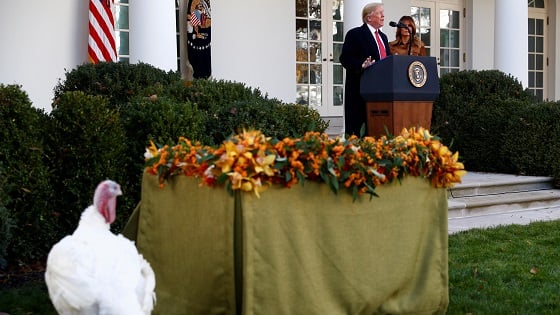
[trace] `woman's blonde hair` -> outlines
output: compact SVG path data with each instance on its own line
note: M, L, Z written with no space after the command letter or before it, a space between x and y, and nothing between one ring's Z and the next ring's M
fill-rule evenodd
M420 39L417 36L417 29L416 24L414 20L411 16L403 16L399 19L399 23L408 24L405 22L409 22L411 25L412 31L413 32L409 35L413 37L415 41ZM400 30L400 28L397 28L395 36L397 41L402 44L402 36Z

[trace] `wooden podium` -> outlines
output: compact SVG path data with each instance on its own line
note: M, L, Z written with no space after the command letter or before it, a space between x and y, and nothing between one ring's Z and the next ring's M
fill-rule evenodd
M366 102L367 118L367 135L378 137L386 134L386 130L393 135L400 134L403 128L418 127L430 128L433 102L439 95L439 82L436 59L432 57L393 55L375 63L362 74L360 90L362 96Z

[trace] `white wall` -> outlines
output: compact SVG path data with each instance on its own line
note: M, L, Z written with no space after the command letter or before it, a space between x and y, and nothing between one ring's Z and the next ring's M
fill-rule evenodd
M137 63L141 62L150 64L160 69L167 71L177 71L177 49L175 0L133 0L129 7L129 24L130 30L129 37L130 63ZM157 44L154 42L157 38Z
M467 3L467 12L465 30L467 38L466 46L467 48L467 69L488 70L494 68L494 34L493 30L495 26L494 20L495 12L495 0L469 0Z
M264 93L287 102L295 102L295 1L261 0L233 1L229 0L212 0L212 76L217 79L221 79L242 82L251 87L258 88Z
M54 88L59 79L64 77L65 69L71 69L87 60L88 2L75 0L40 0L14 1L0 0L0 42L2 46L0 50L0 83L21 85L28 94L34 106L50 111Z

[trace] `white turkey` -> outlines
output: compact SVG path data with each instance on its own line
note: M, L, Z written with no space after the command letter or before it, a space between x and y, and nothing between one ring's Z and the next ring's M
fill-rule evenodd
M110 225L116 218L116 197L122 194L120 186L115 181L107 180L100 183L96 188L92 205L83 211L78 226L73 234L65 237L53 246L48 256L45 275L45 279L51 301L60 315L72 314L137 315L150 314L155 303L155 275L150 265L138 252L133 242L120 235L113 234L110 230Z

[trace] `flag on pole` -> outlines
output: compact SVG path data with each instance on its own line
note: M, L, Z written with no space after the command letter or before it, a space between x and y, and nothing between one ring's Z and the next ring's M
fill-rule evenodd
M89 27L88 50L88 55L90 62L94 63L103 62L116 62L117 60L114 25L113 8L113 0L89 0Z

